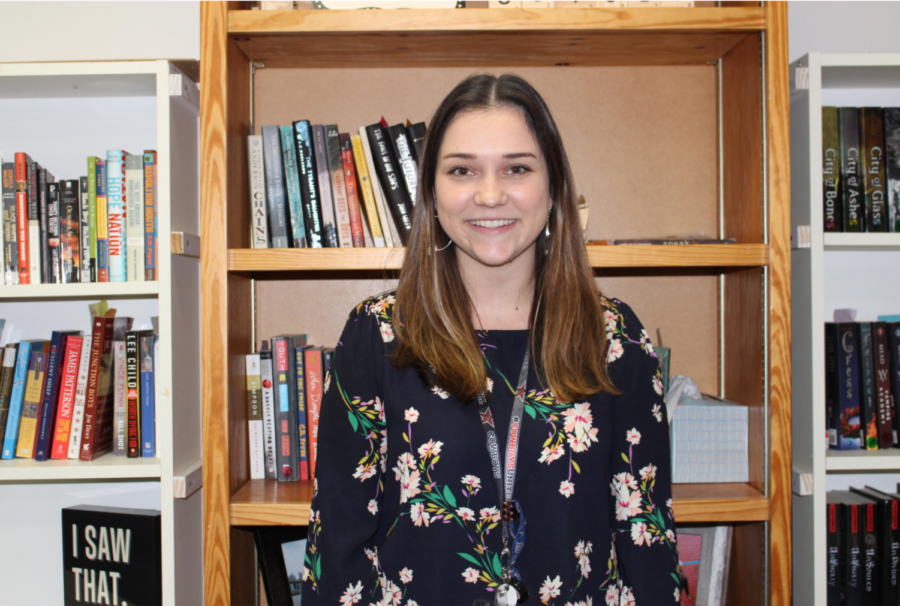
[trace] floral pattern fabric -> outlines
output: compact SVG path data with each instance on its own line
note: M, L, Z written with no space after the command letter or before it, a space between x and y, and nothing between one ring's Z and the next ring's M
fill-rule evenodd
M319 449L303 580L303 604L376 604L388 606L469 605L480 599L492 604L501 576L500 552L502 548L499 502L476 403L462 403L438 386L426 386L414 369L394 369L391 360L395 337L391 321L394 295L386 294L363 302L352 312L335 352L320 416ZM620 301L604 298L610 376L621 395L597 394L582 402L559 403L540 382L532 367L527 384L515 492L527 522L525 546L515 565L532 596L527 603L560 606L674 604L680 601L680 580L671 496L668 428L656 355L646 332L630 308ZM527 345L527 331L485 331L478 334L488 374L488 395L499 442L505 444L517 380Z

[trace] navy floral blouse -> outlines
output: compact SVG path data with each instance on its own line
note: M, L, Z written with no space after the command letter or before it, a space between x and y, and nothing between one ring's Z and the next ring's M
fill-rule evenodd
M499 501L476 402L463 404L439 387L426 387L414 369L395 370L390 359L395 344L391 318L395 297L390 293L362 302L349 317L327 378L320 422L318 456L302 589L304 605L375 604L396 606L471 605L477 600L492 601L502 573L498 554L502 548ZM525 545L515 565L531 595L526 603L564 606L670 604L680 603L680 583L670 483L669 436L657 358L646 332L627 304L604 298L610 376L622 395L599 393L582 402L562 403L541 387L532 367L527 384L515 492L527 522ZM515 391L527 343L527 330L478 332L488 374L489 399L500 443L505 444Z

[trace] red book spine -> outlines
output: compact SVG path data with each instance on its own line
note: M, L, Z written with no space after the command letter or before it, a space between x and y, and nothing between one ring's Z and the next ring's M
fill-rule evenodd
M26 154L18 151L15 155L15 181L16 203L16 222L18 253L19 284L30 284L28 233L28 187Z
M89 366L82 434L81 449L79 455L81 460L88 461L92 460L94 436L96 429L96 422L99 386L101 354L104 348L104 336L107 319L103 317L95 317L92 332L92 345ZM110 326L113 319L109 319Z
M352 143L349 134L341 134L340 137L343 169L346 185L350 219L351 235L354 247L365 247L362 221L352 147Z
M310 348L305 351L305 368L307 392L307 412L309 443L309 479L314 480L317 458L317 453L319 422L323 394L322 375L322 349Z
M67 340L65 355L63 363L58 404L53 443L51 449L51 459L66 459L72 420L73 408L83 337L69 336Z

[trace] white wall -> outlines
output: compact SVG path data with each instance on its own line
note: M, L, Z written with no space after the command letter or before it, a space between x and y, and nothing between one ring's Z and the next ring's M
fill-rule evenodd
M875 53L900 52L900 38L897 34L897 25L900 21L900 2L894 1L877 2L863 1L791 1L788 7L789 35L789 57L791 62L810 52L841 53Z

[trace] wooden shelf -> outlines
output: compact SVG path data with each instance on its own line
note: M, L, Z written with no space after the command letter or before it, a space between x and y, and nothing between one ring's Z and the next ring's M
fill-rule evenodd
M228 33L250 60L266 61L270 67L450 66L657 65L702 65L721 58L748 33L766 30L765 9L757 7L732 8L507 9L502 12L493 10L428 9L395 11L228 11Z
M64 284L43 284L4 286L0 286L0 299L62 299L67 300L75 298L112 298L157 296L159 292L159 283L155 281L149 282L88 283Z
M824 238L824 250L829 251L841 250L850 251L879 250L889 250L900 251L900 233L825 233Z
M747 484L674 484L673 488L675 516L679 523L764 521L769 519L769 500ZM310 482L282 482L258 480L250 480L232 496L230 506L230 523L234 526L306 525L308 521L313 490Z
M766 244L734 244L730 245L646 246L587 246L589 259L592 267L602 268L641 267L755 267L767 265L769 252ZM355 248L351 249L232 249L228 251L228 267L230 271L396 270L401 268L404 256L404 248Z
M97 480L116 480L146 478L159 478L161 474L160 458L136 458L118 457L108 454L90 462L71 460L51 460L40 462L33 459L0 460L0 481Z
M887 449L874 451L858 450L845 451L829 450L826 455L826 471L871 471L900 470L900 449Z

